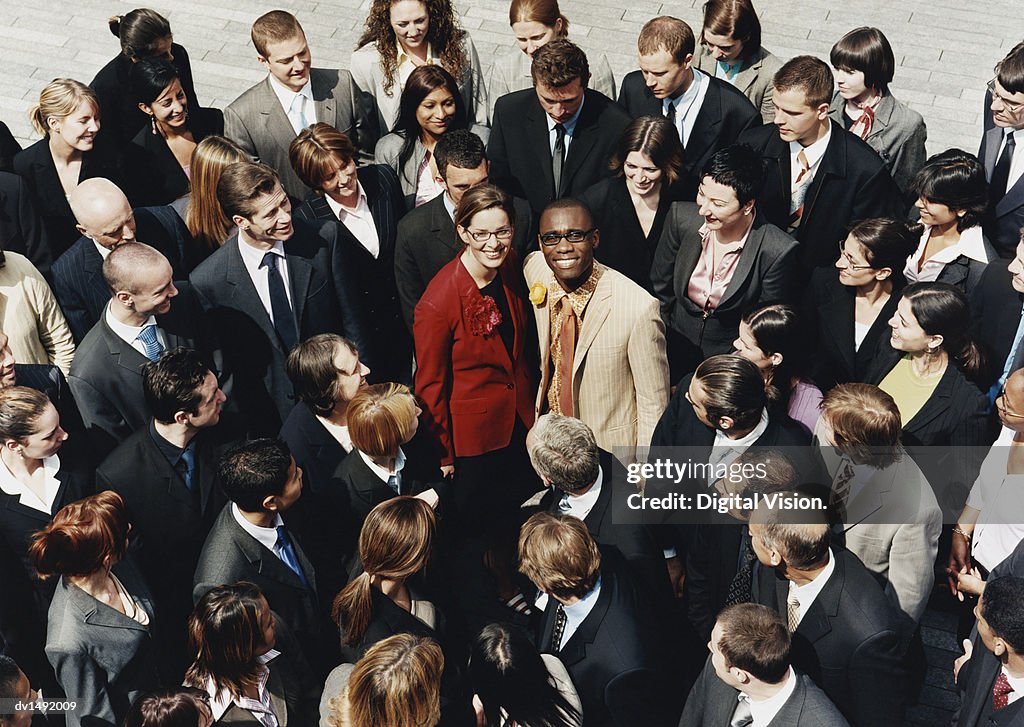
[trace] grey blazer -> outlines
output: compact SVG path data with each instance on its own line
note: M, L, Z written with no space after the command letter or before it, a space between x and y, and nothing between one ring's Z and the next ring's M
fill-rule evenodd
M299 179L291 167L288 156L288 149L296 134L272 87L269 76L243 93L224 109L225 135L240 146L246 153L274 168L279 174L283 188L290 195L300 200L305 198L310 191ZM348 70L312 68L310 74L311 90L313 94L316 120L327 123L349 136L365 160L369 160L375 141L358 88Z
M736 89L742 92L760 112L764 123L769 124L773 122L775 109L772 99L772 81L776 72L782 67L783 63L780 59L762 47L758 52L736 75L733 81L725 81L732 83ZM703 45L697 49L694 55L695 67L713 77L716 77L717 61Z
M921 115L893 97L891 93L887 93L879 102L872 127L865 141L878 153L902 194L910 201L909 187L914 177L924 164L927 157L925 146L927 135L925 123ZM836 91L831 104L830 117L844 127L844 113L845 101Z
M113 727L120 724L132 702L140 693L154 689L160 685L155 659L150 642L154 610L151 596L139 573L130 561L124 560L114 566L112 570L150 618L150 626L145 626L97 600L62 577L59 582L49 610L45 652L66 695L78 702L78 710L67 715L67 727Z

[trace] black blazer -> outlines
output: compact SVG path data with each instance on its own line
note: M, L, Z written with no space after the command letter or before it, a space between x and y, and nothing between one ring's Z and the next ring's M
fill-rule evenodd
M412 330L414 309L434 276L465 248L457 236L453 220L444 205L445 194L441 194L405 215L398 223L395 254L395 278L403 316L408 330ZM514 196L513 201L516 217L516 223L512 246L519 255L519 260L524 260L529 251L535 248L535 220L528 201Z
M92 239L82 236L61 255L52 266L52 287L77 344L81 343L87 334L99 320L111 295L102 274L103 261ZM183 258L189 246L190 236L183 223L170 208L153 207L134 209L137 239L161 251L171 264L176 280L186 279L189 272Z
M696 525L692 533L692 547L688 548L686 555L686 609L688 618L702 644L709 640L718 614L725 605L728 598L730 586L737 573L740 549L744 535L745 523L730 524L709 523Z
M997 377L1001 375L1012 346L1024 306L1024 295L1012 287L1012 274L1008 271L1009 261L997 259L988 265L970 300L975 336L988 357L991 371Z
M53 260L45 228L37 214L32 195L24 179L17 175L6 171L0 171L0 249L23 254L47 280Z
M835 569L793 634L791 657L793 666L808 674L822 689L854 727L897 727L901 725L906 687L906 675L899 656L896 614L873 574L849 551L833 549ZM778 576L775 570L755 564L753 583L753 601L786 614L789 582Z
M42 222L53 260L57 258L79 237L74 217L59 178L48 144L48 139L44 137L17 154L14 160L15 172L23 177L32 195L34 207ZM78 181L99 177L107 178L121 188L130 200L134 200L134 191L125 184L121 159L115 147L99 135L93 149L83 155Z
M1001 669L1001 662L983 643L980 635L976 635L973 641L972 657L961 668L957 682L957 689L961 697L960 709L957 716L956 727L1024 727L1024 702L1019 700L998 711L994 710L992 705L994 683Z
M709 76L710 83L685 146L685 156L681 184L684 199L692 200L698 190L700 172L712 155L721 149L734 143L742 132L761 125L761 115L746 96L729 83ZM633 119L646 115L663 116L663 101L654 97L645 82L641 70L629 72L623 79L617 102Z
M812 378L824 392L836 384L865 381L866 373L882 340L890 335L888 322L894 314L900 298L900 292L895 286L892 294L879 313L859 348L855 349L855 289L842 284L834 267L816 269L812 272L804 300L803 311L806 329L817 345Z
M828 266L838 259L838 241L844 238L850 225L859 220L876 217L903 217L901 197L882 160L870 146L832 120L831 137L806 195L804 212L795 236L801 243L800 259L804 268ZM748 130L741 135L738 141L748 144L761 153L767 165L766 182L757 201L758 207L771 223L783 230L788 228L791 188L790 144L782 140L776 126L770 124Z
M231 410L241 412L254 431L269 436L275 436L294 404L291 384L284 369L287 354L241 258L238 246L240 242L237 233L193 271L190 278L200 304L225 351L225 364L234 373L233 388L227 404ZM318 226L295 218L293 236L284 243L294 310L300 341L320 333L341 333L361 350L366 346L361 311L355 301L354 271L338 248L337 225L328 222Z
M279 436L288 446L297 465L303 469L304 485L308 491L318 492L326 488L337 467L347 454L342 446L319 421L309 405L304 402L298 402L290 412L280 431Z
M1024 225L1024 180L1019 179L988 212L985 223L986 235L1001 257L1010 259L1014 257L1016 247L1020 239L1020 230ZM1003 129L998 127L985 130L977 156L984 166L987 177L990 181L998 159L999 148L1002 144ZM989 112L984 115L986 120L992 119Z
M602 178L611 176L608 163L622 132L630 121L629 116L612 101L597 91L586 89L585 98L564 163L560 191L554 189L547 115L539 104L535 89L531 88L508 94L498 99L495 106L488 146L491 180L511 194L528 199L534 213L539 215L551 200L567 196L577 196Z
M139 109L129 91L129 73L133 62L123 54L119 54L98 71L90 85L99 97L103 135L120 146L128 144L142 128L150 123L149 117ZM184 48L177 44L171 44L173 63L186 96L189 109L194 111L199 108L188 54Z
M136 204L150 206L167 205L190 191L190 181L161 134L155 132L151 124L147 124L139 130L125 150L126 175L135 191ZM188 127L197 144L209 135L224 135L223 113L218 109L206 109L189 105Z
M13 172L13 159L16 154L21 151L21 147L10 131L8 126L4 122L0 121L0 171L9 172Z
M622 273L652 294L651 265L671 205L674 202L692 198L683 194L680 184L662 188L655 217L649 233L644 234L628 191L624 176L601 180L579 195L579 199L587 204L593 214L594 224L600 231L600 243L594 253L598 261Z
M337 229L338 243L354 271L355 290L353 296L363 310L367 348L360 351L360 357L371 368L370 379L375 382L409 381L411 375L412 339L402 322L395 280L395 243L398 219L405 209L398 180L392 168L382 165L371 165L358 169L358 179L366 194L368 204L377 232L380 249L375 259L337 218L323 195L312 192L294 213L297 218L320 222L333 221Z
M761 303L785 301L795 296L798 246L795 240L757 213L729 284L717 307L709 316L687 296L687 287L700 258L702 248L699 230L705 222L694 202L679 202L672 205L655 254L651 275L667 329L676 332L675 365L682 371L691 370L707 356L732 352L742 316Z

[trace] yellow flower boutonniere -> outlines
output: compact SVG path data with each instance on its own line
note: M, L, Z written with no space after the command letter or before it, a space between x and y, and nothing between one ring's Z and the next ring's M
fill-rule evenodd
M547 294L547 288L542 282L536 282L530 287L529 294L529 299L535 306L539 307L544 304Z

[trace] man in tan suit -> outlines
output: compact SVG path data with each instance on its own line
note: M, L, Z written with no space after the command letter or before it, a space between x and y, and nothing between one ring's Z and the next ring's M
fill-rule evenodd
M537 413L549 411L579 418L592 428L600 447L635 460L637 447L646 447L669 398L669 378L664 331L656 299L620 273L594 261L594 250L601 241L589 210L581 201L566 198L548 204L539 221L541 252L531 253L523 267L537 324L541 358L541 380L537 400Z

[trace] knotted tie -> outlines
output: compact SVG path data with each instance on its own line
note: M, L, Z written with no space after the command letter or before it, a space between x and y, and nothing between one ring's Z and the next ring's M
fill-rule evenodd
M730 722L730 727L749 727L753 722L753 716L748 696L741 693L737 697L738 702Z
M798 153L798 161L801 165L801 169L793 184L791 191L790 216L788 230L793 231L799 227L804 209L804 201L811 181L810 166L804 150Z
M855 474L853 466L849 459L843 458L843 465L833 484L831 503L833 505L845 506L851 487L851 483Z
M756 556L752 548L749 533L744 525L744 532L741 540L737 571L729 586L725 603L726 606L749 602L752 600L751 588L752 584L752 571Z
M274 326L280 338L286 352L290 352L298 342L298 332L294 316L288 299L283 280L278 269L279 256L273 252L268 252L264 255L261 265L267 268L268 274L268 282Z
M151 324L144 327L136 338L142 343L145 355L149 360L154 362L158 360L160 356L164 351L164 346L161 344L157 335L157 328L156 324Z
M993 171L989 187L991 205L993 209L1006 194L1011 166L1015 148L1014 133L1005 135L1005 143Z
M993 706L994 710L1000 710L1004 708L1008 705L1009 701L1008 695L1015 690L1010 686L1006 674L1001 670L993 686Z
M192 491L193 485L195 466L195 454L192 447L186 447L181 454L181 461L184 466L184 471L182 474L184 482L189 491Z
M310 125L306 109L308 101L306 96L302 94L297 94L293 99L289 113L289 118L293 127L297 134Z
M556 608L551 641L551 653L558 654L561 649L561 644L567 620L563 605L559 603Z
M565 147L565 127L561 124L555 124L554 129L556 134L556 138L552 155L552 168L554 184L554 192L555 198L561 197L561 190L562 174L565 161L566 152Z
M791 633L797 630L800 620L799 608L800 604L794 593L790 593L787 600L787 618L789 630Z
M875 109L877 105L881 100L880 95L871 105L866 104L860 107L862 112L860 117L857 118L850 127L849 131L863 140L867 138L870 133L875 117Z
M308 587L308 582L299 563L291 540L284 525L280 525L276 527L277 535L277 539L276 546L281 559L296 575L303 584Z
M677 126L677 113L676 104L671 100L669 100L665 115L666 115L667 120L671 123L674 128Z
M577 318L568 295L562 297L562 319L559 337L560 360L559 365L559 376L560 384L558 402L560 413L565 416L574 416L573 395L572 387L573 379L573 361L577 332Z

